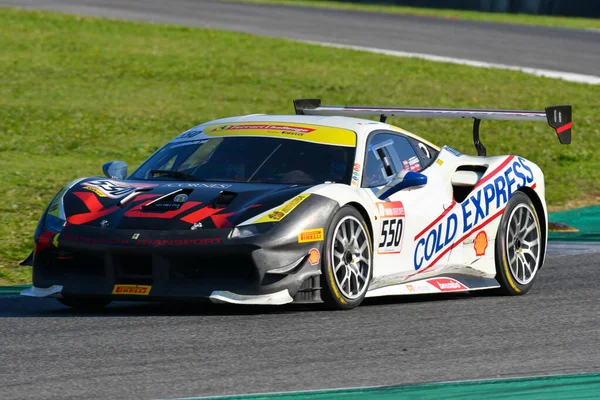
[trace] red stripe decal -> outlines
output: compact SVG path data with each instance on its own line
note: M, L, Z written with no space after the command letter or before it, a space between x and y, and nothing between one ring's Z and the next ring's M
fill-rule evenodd
M511 155L499 166L495 169L489 174L485 177L479 181L477 183L474 187L473 190L474 190L493 177L508 164L515 158Z
M261 204L254 204L246 208L232 212L229 213L212 215L211 218L213 222L217 228L227 228L232 226L231 222L228 219L228 217L235 215L249 209L261 206Z
M572 122L569 123L564 125L556 129L556 133L559 134L567 130L572 128Z
M216 209L208 206L201 209L191 213L181 218L181 220L188 223L193 224L202 220L222 210L224 208L218 208Z
M41 252L45 250L50 247L50 245L51 241L55 234L56 233L54 233L50 231L44 231L38 238L35 244L35 247L34 252L37 253Z
M94 193L90 192L76 192L72 193L81 200L82 200L90 212L95 212L100 211L103 207L102 205Z
M67 218L68 223L77 225L84 224L109 214L117 210L119 207L115 206L105 209L104 210L102 205L94 193L88 192L75 192L74 195L78 197L83 202L90 212L73 215Z
M141 204L133 208L125 213L125 217L138 218L156 218L169 219L174 217L202 203L199 202L190 201L185 203L178 209L165 212L146 212L142 211L142 207L146 204Z
M473 191L479 187L484 183L493 177L508 164L515 158L511 155L504 160L501 165L496 168L482 179L474 186ZM438 222L446 215L447 215L456 204L454 199L450 206L439 216L425 228L420 232L416 235L414 239L415 241L429 230L433 226Z
M433 266L450 250L455 248L465 240L477 230L481 229L494 220L498 217L502 215L504 208L503 208L479 226L471 228L471 230L462 237L451 246L447 248L434 259L431 264L424 268L419 270L416 272L406 277L405 279L408 279L427 270Z
M449 207L445 210L444 210L440 216L439 216L425 228L420 232L416 235L414 239L415 241L426 232L446 215L447 215L456 204L457 203L453 200Z

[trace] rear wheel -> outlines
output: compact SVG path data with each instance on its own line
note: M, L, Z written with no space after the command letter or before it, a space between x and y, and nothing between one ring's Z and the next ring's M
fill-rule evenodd
M539 220L533 204L528 196L521 192L516 192L511 198L504 212L496 238L496 265L497 279L501 285L500 293L510 295L521 295L527 293L531 288L541 265L541 258L542 240Z
M69 296L57 300L64 305L80 310L85 311L97 311L102 309L110 304L112 300L93 298L85 298Z
M344 206L335 215L327 232L327 238L324 250L326 256L322 258L323 286L322 298L328 308L341 309L351 309L359 305L363 300L368 289L372 274L372 244L368 229L362 216L354 207Z

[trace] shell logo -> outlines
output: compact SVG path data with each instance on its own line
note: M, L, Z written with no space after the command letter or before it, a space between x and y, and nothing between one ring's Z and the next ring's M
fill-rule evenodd
M477 257L478 256L484 256L487 248L488 246L488 240L487 235L485 231L480 231L475 238L474 243L474 249Z
M313 248L309 251L309 255L308 259L311 265L317 265L320 259L320 253L317 248Z

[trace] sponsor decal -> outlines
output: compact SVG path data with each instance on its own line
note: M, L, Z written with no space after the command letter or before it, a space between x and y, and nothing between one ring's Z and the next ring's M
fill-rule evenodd
M106 195L99 189L93 186L86 185L82 185L83 189L88 190L93 192L100 197L106 197Z
M290 125L283 125L261 124L244 124L242 125L227 125L217 128L212 129L211 132L219 130L265 130L284 131L288 133L292 132L297 133L301 135L307 133L315 131L315 129L306 127Z
M462 156L462 153L461 153L454 149L448 146L444 146L444 149L455 156L458 157Z
M346 146L356 146L356 133L347 129L305 124L292 124L281 122L255 122L253 123L239 123L212 125L205 128L205 135L213 137L234 136L249 136L286 138L302 140L318 143Z
M486 249L488 246L488 239L487 235L485 231L480 231L476 236L474 242L474 249L477 257L478 256L484 256L486 251Z
M467 287L458 281L450 278L435 278L433 279L428 279L427 282L432 285L439 289L440 291L445 292L457 291L468 290L468 287Z
M313 248L309 251L309 255L308 259L310 264L312 265L316 265L319 263L320 259L320 253L318 249L314 248Z
M154 246L177 246L200 245L211 245L220 244L223 238L205 238L183 239L138 239L126 239L116 238L94 237L89 237L63 234L60 241L68 241L93 244L106 245L131 245Z
M197 245L212 245L221 243L222 238L199 238L195 239L176 239L172 240L168 239L163 239L161 240L155 239L138 240L134 243L140 245L165 246L174 246Z
M189 188L208 188L221 189L225 189L229 188L233 186L232 184L210 183L197 183L189 182L187 183L170 183L163 185L166 187Z
M407 288L409 292L414 293L415 293L415 289L414 288L411 284L407 284L406 287Z
M436 165L437 164L441 166L443 165L444 161L441 159L437 159L436 161Z
M380 240L378 246L378 254L389 254L400 253L402 245L403 234L405 222L405 212L402 202L380 202L376 204L381 218L381 229Z
M113 289L112 294L117 295L149 295L152 287L145 285L132 285L116 284Z
M197 136L201 134L202 134L202 130L191 130L183 133L178 136L177 139L189 139Z
M406 160L402 161L403 165L403 169L406 171L418 172L422 169L418 157L414 156Z
M100 227L103 228L108 228L109 226L110 225L108 220L104 220L100 221Z
M160 212L178 210L180 209L183 203L173 202L162 202L158 203L154 201L153 203L142 206L142 212Z
M352 178L351 184L354 186L358 186L358 182L360 174L360 164L358 163L354 163L353 169Z
M52 240L52 243L54 247L58 248L59 246L58 239L60 235L60 233L55 235L54 236Z
M533 172L524 159L510 156L496 169L479 181L469 196L460 204L455 202L415 237L416 244L414 248L414 270L428 269L450 250L471 235L474 230L483 228L485 225L501 215L507 202L515 191L524 186L535 187Z
M177 194L174 198L174 202L179 203L183 203L187 201L188 199L188 195L186 194Z
M139 204L124 213L125 217L134 218L155 218L168 219L173 218L201 204L200 202L189 201L185 203L175 203L171 202L165 203L161 203L143 204Z
M137 240L140 236L140 234L138 233L136 233L132 235L132 239Z
M298 236L298 243L304 243L322 241L324 240L324 229L322 228L319 228L315 229L311 229L302 231Z
M311 195L309 194L302 194L293 198L285 203L280 207L270 212L266 215L256 220L254 223L274 222L278 222L284 218L288 214L292 211L303 201Z
M117 182L110 180L92 180L94 181L89 181L82 184L82 188L93 192L100 197L106 197L114 199L121 198L129 194L138 189L156 186L156 184L131 184L119 181Z

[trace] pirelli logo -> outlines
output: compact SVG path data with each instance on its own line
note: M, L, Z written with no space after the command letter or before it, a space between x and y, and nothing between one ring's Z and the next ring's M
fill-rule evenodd
M150 291L152 287L143 285L132 285L116 284L113 289L112 294L117 295L145 295L143 296L149 295Z
M322 228L316 228L318 229L303 230L298 236L298 243L302 243L322 241L324 240L324 229Z

